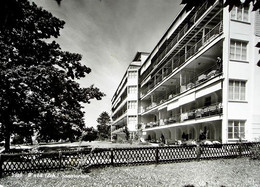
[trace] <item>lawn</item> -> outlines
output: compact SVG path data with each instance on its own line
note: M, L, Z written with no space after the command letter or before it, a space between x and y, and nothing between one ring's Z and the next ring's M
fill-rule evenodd
M113 143L109 141L95 141L89 142L84 141L80 142L76 142L70 143L71 142L61 143L52 143L37 145L12 145L11 148L14 149L29 149L43 147L48 147L52 148L59 147L67 147L71 148L81 146L86 146L98 148L109 148L128 147L140 147L149 146L153 146L152 144L144 144L135 142L131 144L129 143ZM2 146L0 146L0 150L4 149L4 147ZM154 146L159 146L157 145L159 144L155 145Z
M61 187L66 186L70 187L75 186L183 186L187 185L202 186L260 186L260 160L252 160L248 158L241 158L239 159L225 159L197 161L178 163L151 165L131 166L111 167L91 169L89 173L82 174L80 171L69 171L33 174L32 173L20 175L19 174L6 177L0 179L0 184L3 186L27 187L42 186L46 187L53 186L59 186Z

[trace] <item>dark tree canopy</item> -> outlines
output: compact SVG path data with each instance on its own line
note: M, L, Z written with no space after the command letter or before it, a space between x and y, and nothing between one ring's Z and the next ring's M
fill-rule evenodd
M88 88L83 88L74 80L85 77L85 75L91 72L91 69L81 64L81 55L73 53L62 51L58 43L54 41L48 43L45 39L49 39L58 37L65 23L57 18L52 16L52 14L38 7L35 3L31 3L27 0L5 0L1 3L0 14L0 107L0 123L1 131L4 135L6 144L5 148L9 150L9 143L10 135L17 134L27 136L37 133L40 139L47 141L53 139L55 140L68 138L72 140L81 135L81 131L84 126L83 115L81 103L90 103L91 98L99 100L105 95L92 85Z
M83 141L88 141L90 142L96 140L98 136L97 137L98 131L96 130L92 127L87 127L83 129L82 140Z
M99 136L99 138L104 139L108 138L110 135L110 126L109 124L111 120L109 114L106 112L102 112L99 116L97 120L97 121L99 125L97 125L98 132Z
M124 134L125 132L125 137L127 141L128 141L130 137L130 133L128 129L127 125L126 125L123 130Z
M97 120L98 124L103 125L108 125L108 122L109 124L111 120L109 114L106 112L102 112L99 116Z

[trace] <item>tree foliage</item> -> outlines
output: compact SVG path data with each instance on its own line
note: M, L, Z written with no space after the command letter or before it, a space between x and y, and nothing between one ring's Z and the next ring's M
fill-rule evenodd
M99 116L97 120L97 121L99 125L97 125L98 132L99 136L99 138L104 139L109 138L110 134L110 125L109 125L111 120L109 114L106 112L102 112Z
M96 130L92 127L87 127L83 129L82 141L88 141L90 142L96 140L98 136L97 137L98 131Z
M108 113L104 111L104 112L101 113L98 118L97 121L99 125L108 125L109 124L111 120L109 114Z
M55 140L68 138L72 140L79 136L84 126L83 115L81 103L90 103L91 98L99 100L105 95L100 90L92 85L88 88L82 88L75 79L83 78L87 74L91 72L91 69L81 64L81 55L64 51L62 51L58 43L54 41L48 42L45 40L58 37L65 23L57 18L52 16L52 14L38 7L35 3L31 3L27 0L3 0L0 10L0 103L0 118L1 130L5 137L6 143L5 149L9 150L9 140L11 134L19 134L25 136L30 136L37 131L40 139L47 141L53 139Z
M125 137L127 141L128 141L130 137L130 133L128 129L127 125L126 125L123 130L124 134L125 132Z

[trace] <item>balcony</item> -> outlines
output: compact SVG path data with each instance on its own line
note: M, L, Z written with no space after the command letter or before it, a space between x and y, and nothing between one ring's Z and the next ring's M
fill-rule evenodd
M117 129L113 131L112 130L112 134L119 134L124 133L124 131L125 127L122 127Z
M159 105L157 104L159 103L154 102L153 103L145 108L145 111L147 111Z
M198 108L181 113L174 115L168 118L161 119L158 121L154 122L150 122L145 125L145 128L152 128L154 127L168 125L178 123L182 123L186 121L197 119L197 120L199 119L212 117L218 115L222 115L223 112L222 103L215 103L209 106L206 106Z
M181 53L181 52L178 53L169 60L164 67L160 68L155 75L151 78L152 82L145 88L141 91L141 98L143 97L150 92L158 85L164 81L165 79L169 77L179 68L193 56L200 51L207 45L211 42L216 38L222 33L222 22L220 22L213 28L203 37L189 49L186 53L182 54Z
M159 126L159 121L155 121L157 122L150 122L146 124L145 123L145 128L150 128Z
M187 24L183 26L183 27L175 36L168 44L162 52L158 55L157 55L158 57L154 59L154 62L151 62L155 64L155 65L159 63L174 46L175 48L175 46L189 30L189 28L190 28L198 21L200 17L204 14L207 7L207 3L204 4L204 5L200 7L198 11L191 17Z
M127 113L127 110L123 111L121 113L121 111L118 113L116 113L118 114L112 117L113 123L114 124L115 124L119 121L125 117L126 117Z
M190 13L194 15L192 17L188 16L176 30L161 46L160 48L151 60L151 64L153 64L146 70L141 77L141 79L145 79L149 73L153 72L154 69L159 65L163 63L169 59L171 55L176 54L180 47L182 47L183 43L188 40L189 40L190 37L194 38L194 34L198 31L198 29L202 28L204 23L210 20L212 21L212 19L221 10L222 4L220 3L215 4L214 6L209 9L207 3L206 3L200 7L196 12L194 10ZM202 17L207 17L207 19L206 20ZM168 55L167 60L165 57ZM172 54L169 54L170 50ZM179 44L182 43L182 45Z
M127 96L127 92L125 90L124 92L120 97L118 100L118 102L114 104L114 106L112 108L112 112L114 113L124 105L126 101Z
M167 94L162 98L159 99L153 102L145 108L144 108L143 112L146 112L160 105L173 99L178 96L184 92L185 92L196 87L205 83L209 80L210 80L218 76L222 75L222 70L221 65L215 65L205 70L196 76L188 82L187 83L177 87L175 91Z

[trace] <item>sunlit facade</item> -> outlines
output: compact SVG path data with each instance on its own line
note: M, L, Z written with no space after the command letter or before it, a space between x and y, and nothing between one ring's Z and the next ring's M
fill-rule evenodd
M124 124L129 124L129 116L135 116L138 122L129 129L141 132L144 140L157 141L163 136L168 142L182 140L199 140L203 134L205 139L222 142L253 141L260 138L260 85L260 68L256 65L260 57L255 46L260 40L260 16L258 11L252 13L252 7L235 8L230 12L222 5L220 1L216 1L214 5L210 6L206 3L201 7L187 11L183 8L176 18L146 59L135 71L139 71L137 87L138 97L136 101L139 111L133 115L128 113L130 102L128 98L127 73L121 83L112 101L114 108L112 108L114 125L120 127ZM123 97L117 105L118 92L122 93ZM118 110L122 110L121 115L116 115ZM123 107L114 107L119 105Z
M260 41L259 34L259 12L252 12L251 7L239 8L234 8L230 13L227 8L223 9L221 2L217 1L213 6L207 6L207 4L198 8L187 12L183 9L156 46L140 69L140 73L139 122L144 139L154 141L159 140L162 135L169 141L173 141L186 139L199 140L201 134L204 134L206 139L219 141L224 143L229 142L235 142L239 140L247 140L252 141L260 137L260 89L259 85L260 77L260 69L256 64L260 58L255 44Z
M128 67L115 93L111 101L112 103L112 127L111 125L112 131L112 138L119 140L125 140L126 136L125 132L126 126L130 134L131 140L135 135L137 131L138 127L137 128L138 120L138 71L145 60L149 54L142 52L137 52L137 53L133 60Z

